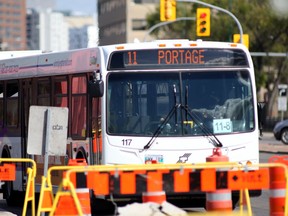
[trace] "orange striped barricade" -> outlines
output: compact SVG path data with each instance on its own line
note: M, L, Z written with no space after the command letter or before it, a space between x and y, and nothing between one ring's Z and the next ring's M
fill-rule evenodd
M232 211L232 199L231 190L227 189L215 189L215 190L207 192L206 193L206 210L209 211ZM212 155L206 158L206 162L229 162L229 158L227 156L223 155L220 148L214 148L213 151ZM203 177L203 179L212 179L209 177L210 173L212 175L216 175L215 171L211 170L213 172L209 172L209 168L208 170L207 168L206 172L208 176L207 177ZM212 180L217 178L217 176L213 176Z
M284 216L285 206L286 192L287 177L285 174L285 169L282 168L284 167L270 167L270 200L269 198L270 206L270 216ZM288 164L288 156L286 155L284 156L273 156L269 159L269 163L281 163L287 166Z
M199 173L205 173L204 170L216 170L215 167L230 169L234 167L239 167L235 163L225 162L217 162L216 164L212 163L207 163L198 165L186 164L165 164L121 165L105 165L83 166L73 166L76 168L70 169L66 172L65 183L62 188L70 182L73 186L71 182L75 173L81 172L87 174L87 187L93 190L96 196L119 195L123 195L127 196L132 195L142 195L147 192L153 194L157 192L165 191L167 193L188 193L197 191L201 191L200 182L205 182L206 179L201 178ZM54 203L59 202L61 195L63 199L65 195L71 201L69 208L74 208L75 213L82 214L81 204L79 204L80 211L77 207L79 202L77 195L73 196L73 190L76 195L75 186L68 188L65 194L61 190L61 194L57 192L55 200L53 204L53 212L56 212L56 208L60 210L62 209ZM216 185L216 174L214 174L215 178L213 181ZM201 190L204 191L211 191L211 186L208 190ZM157 200L160 204L164 199L162 200ZM208 175L203 175L204 177Z

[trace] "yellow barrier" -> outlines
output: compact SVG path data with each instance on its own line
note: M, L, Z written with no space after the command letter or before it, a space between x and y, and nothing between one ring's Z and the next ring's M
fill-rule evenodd
M28 167L27 172L28 177L27 180L27 184L26 188L24 204L22 214L24 216L26 216L27 210L27 206L29 201L31 201L31 206L32 216L35 216L35 185L36 169L36 164L34 160L27 158L23 159L17 158L0 158L0 162L17 163L17 162L26 163L30 163L32 164L32 168ZM16 175L15 172L14 175Z
M52 185L48 185L47 182L47 178L44 176L42 176L42 180L40 194L39 199L37 212L37 216L40 216L40 213L43 212L50 212L52 209L54 199L53 194Z

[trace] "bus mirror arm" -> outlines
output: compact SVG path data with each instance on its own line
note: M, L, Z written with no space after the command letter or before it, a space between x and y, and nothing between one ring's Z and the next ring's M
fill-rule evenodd
M104 92L104 84L99 70L95 71L93 71L93 79L88 81L88 92L90 96L90 97L94 97L98 98L103 96Z
M99 70L95 71L93 71L93 81L95 84L97 80L102 80L102 77Z

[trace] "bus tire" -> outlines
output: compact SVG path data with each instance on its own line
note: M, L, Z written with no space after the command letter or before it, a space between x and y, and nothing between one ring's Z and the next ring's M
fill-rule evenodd
M6 181L3 187L3 198L5 199L8 206L23 206L24 200L23 192L17 192L13 190L13 182L11 181Z
M13 190L13 181L5 181L3 187L3 198L5 199L8 206L18 206L22 205L23 207L24 199L24 193L22 192L17 192ZM8 146L5 146L2 153L2 158L11 158Z

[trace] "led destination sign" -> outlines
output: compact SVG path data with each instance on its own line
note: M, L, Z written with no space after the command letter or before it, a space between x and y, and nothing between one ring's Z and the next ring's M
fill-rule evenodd
M239 67L248 66L248 62L245 54L242 50L232 49L217 49L213 48L207 49L192 48L188 49L178 49L155 49L139 50L117 51L112 53L108 67L108 69L129 69L162 68L169 68L173 67L178 68L185 68L214 67Z

